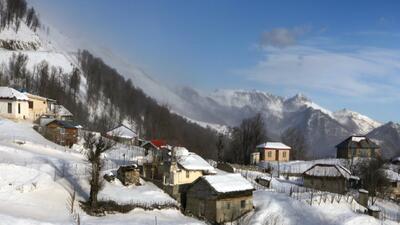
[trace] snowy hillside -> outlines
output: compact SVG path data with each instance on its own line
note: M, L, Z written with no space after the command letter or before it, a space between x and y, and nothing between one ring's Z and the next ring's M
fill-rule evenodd
M34 66L44 60L48 62L50 66L58 67L62 68L64 72L69 73L71 72L73 67L73 63L68 59L62 51L58 51L52 47L51 43L44 40L40 38L38 34L33 31L22 22L19 29L17 33L13 26L6 28L0 32L0 43L14 41L12 45L5 48L0 48L0 64L3 63L7 64L11 56L14 54L22 53L28 56L27 68L32 71Z
M82 200L87 197L89 190L89 185L87 181L87 163L81 153L57 145L48 141L32 129L32 124L26 123L18 123L0 119L0 130L5 132L0 132L0 152L2 156L0 160L0 218L1 224L58 225L74 224L72 215L70 214L66 203L72 190L77 190L77 200ZM159 224L204 224L199 221L185 216L175 209L147 211L136 209L126 214L113 214L102 217L94 217L88 216L77 207L76 208L81 217L81 224L135 224L139 225L146 224L153 224L156 217ZM143 186L123 186L118 182L108 183L98 196L102 199L111 200L124 203L124 201L145 203L158 202L176 202L154 185L143 181Z

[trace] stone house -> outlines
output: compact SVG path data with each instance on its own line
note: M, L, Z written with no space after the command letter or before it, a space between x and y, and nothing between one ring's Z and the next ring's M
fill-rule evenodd
M360 157L365 158L375 158L380 157L381 153L380 151L380 147L371 140L365 136L350 136L350 137L340 143L340 144L336 145L337 151L337 158L351 159Z
M137 137L138 137L135 131L134 131L125 125L124 124L120 124L120 125L111 130L106 133L106 136L114 140L115 141L126 144L130 144L135 145L137 144Z
M117 171L117 178L125 185L133 184L138 185L140 185L140 174L139 170L136 165L131 165L129 166L121 166Z
M29 119L30 117L29 107L28 102L29 98L24 94L12 88L8 87L0 87L0 116L10 119L21 120Z
M70 121L58 120L53 120L46 125L42 131L45 137L50 140L60 145L67 146L71 147L71 146L77 142L79 129L83 128L82 127Z
M332 164L315 164L303 173L303 183L305 187L307 187L319 190L342 194L347 192L351 187L358 183L359 178L355 176L352 176L350 171L346 168L340 165Z
M286 162L284 161L289 161L290 157L290 153L291 147L279 142L267 142L256 146L256 152L260 152L260 158L259 156L260 161L281 161Z
M185 212L192 215L202 218L212 223L216 223L220 224L236 220L243 215L253 209L253 186L244 178L239 174L227 174L223 175L209 175L198 178L188 189L186 195L186 205Z

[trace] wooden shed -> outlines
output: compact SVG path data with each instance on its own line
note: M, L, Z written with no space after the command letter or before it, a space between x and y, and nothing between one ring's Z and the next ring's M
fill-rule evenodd
M46 125L43 131L46 138L56 143L64 146L68 146L70 147L77 142L78 138L78 130L82 127L70 121L58 120L53 120Z
M186 196L186 205L185 209L186 213L205 219L210 222L220 224L236 220L243 215L253 209L253 186L244 178L239 174L226 174L222 175L209 175L201 177L198 179L188 188Z
M117 171L117 178L125 185L133 184L138 185L140 185L140 172L137 166L135 165L130 165L128 166L121 166Z

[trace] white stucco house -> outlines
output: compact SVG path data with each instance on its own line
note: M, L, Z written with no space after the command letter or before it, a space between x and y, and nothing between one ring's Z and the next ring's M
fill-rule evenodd
M29 99L26 95L12 88L8 87L0 87L0 116L11 119L17 119L15 120L25 119L29 119L30 115L29 106L29 102L28 104Z

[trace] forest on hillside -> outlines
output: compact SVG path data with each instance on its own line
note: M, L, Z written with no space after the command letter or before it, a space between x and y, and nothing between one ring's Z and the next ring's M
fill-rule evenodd
M23 22L30 28L35 32L40 26L40 21L38 15L33 7L28 7L26 0L0 0L0 31L7 27L13 26L18 32L21 22Z
M27 69L28 56L21 53L15 54L9 59L9 63L0 66L0 86L11 86L18 89L23 89L36 94L54 99L65 106L75 115L75 119L89 129L101 132L105 132L126 119L135 123L142 137L148 139L165 139L169 144L185 146L189 149L207 158L217 158L217 153L215 145L217 138L216 132L210 129L204 128L188 121L180 116L170 112L167 106L159 105L156 101L144 94L140 87L135 87L132 81L123 77L114 69L106 65L103 61L84 50L77 53L81 69L76 68L70 73L66 73L60 68L54 67L43 61L35 66L33 72ZM86 78L87 92L84 98L80 97L79 89L81 85L81 77Z

